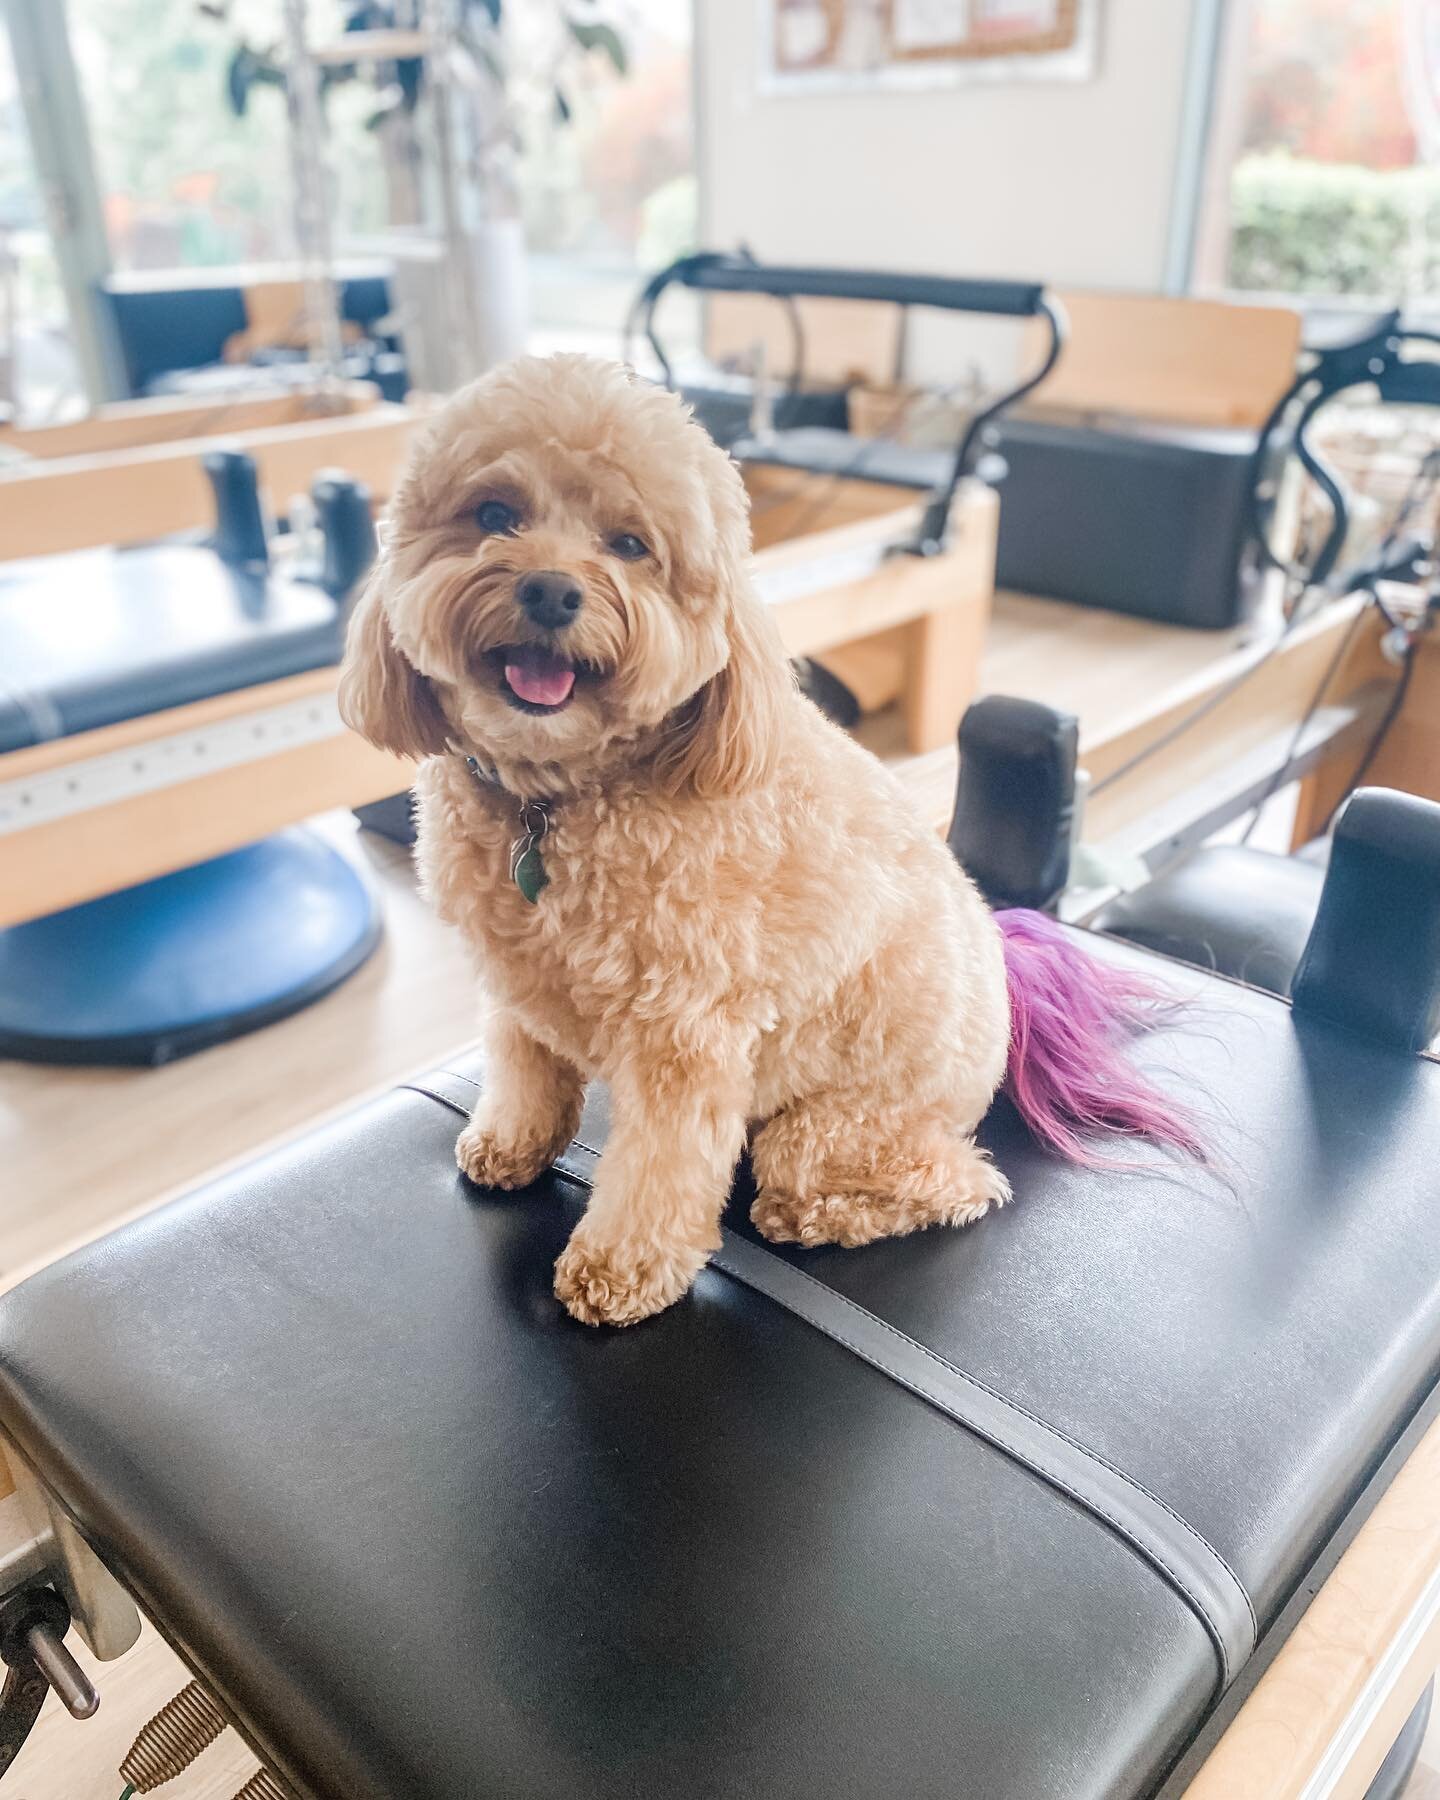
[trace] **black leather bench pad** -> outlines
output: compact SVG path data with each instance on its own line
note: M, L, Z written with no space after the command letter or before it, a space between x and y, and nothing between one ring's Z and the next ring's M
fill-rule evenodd
M549 1275L584 1193L559 1178L525 1199L476 1196L453 1169L454 1114L409 1091L101 1244L7 1296L3 1313L5 1419L188 1660L207 1675L281 1772L324 1800L809 1795L861 1800L891 1792L949 1800L962 1768L987 1795L1121 1794L1175 1749L1214 1689L1214 1651L1192 1614L1131 1550L1002 1456L802 1323L719 1273L704 1273L691 1300L640 1331L600 1334L572 1324L549 1296Z
M1232 844L1204 848L1142 886L1109 902L1091 921L1092 927L1168 956L1182 957L1200 966L1286 996L1316 914L1324 878L1326 839L1307 854L1291 858Z
M465 1084L445 1077L392 1096L46 1272L0 1302L0 1413L82 1524L284 1775L322 1799L692 1795L1137 1796L1151 1791L1215 1698L1218 1658L1198 1615L1130 1544L1045 1481L786 1309L713 1269L685 1304L633 1332L592 1333L566 1320L549 1295L550 1269L585 1193L560 1174L521 1198L476 1194L450 1160ZM1017 1205L971 1231L790 1259L1114 1464L1206 1536L1248 1587L1264 1629L1440 1370L1440 1070L1292 1019L1283 1004L1178 971L1209 1011L1153 1050L1245 1122L1222 1133L1240 1200L1194 1180L1063 1171L1034 1154L1002 1107L987 1128L1017 1187ZM728 1226L748 1237L742 1188ZM604 1130L599 1099L582 1135Z
M1222 1553L1249 1593L1262 1629L1440 1374L1440 1066L1355 1039L1266 995L1159 964L1174 989L1197 994L1199 1010L1180 1031L1156 1035L1140 1054L1211 1119L1224 1181L1208 1181L1136 1151L1156 1172L1119 1176L1060 1167L1038 1152L1006 1105L995 1107L983 1134L1014 1183L1016 1202L972 1232L897 1240L864 1251L779 1251L1142 1482ZM1116 945L1117 960L1156 963Z
M779 1304L1056 1487L1124 1539L1185 1597L1215 1641L1221 1683L1226 1686L1255 1647L1258 1626L1247 1591L1221 1555L1148 1489L1036 1415L809 1272L726 1225L712 1265ZM556 1165L587 1185L592 1179L608 1124L603 1089L591 1094L582 1131ZM466 1116L480 1091L478 1082L461 1071L438 1071L409 1085Z

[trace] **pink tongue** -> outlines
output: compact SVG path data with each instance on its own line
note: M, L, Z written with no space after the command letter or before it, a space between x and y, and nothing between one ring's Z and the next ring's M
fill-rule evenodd
M568 699L575 682L575 669L560 663L507 663L504 671L507 684L518 697L533 704L555 706Z

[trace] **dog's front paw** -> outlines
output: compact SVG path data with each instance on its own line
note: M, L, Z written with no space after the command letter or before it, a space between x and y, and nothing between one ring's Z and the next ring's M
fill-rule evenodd
M706 1259L705 1252L654 1244L643 1249L588 1241L581 1226L577 1230L556 1264L554 1291L573 1317L584 1324L632 1325L663 1310L685 1294Z
M494 1189L509 1190L528 1186L544 1173L565 1144L531 1137L500 1136L493 1129L472 1122L460 1134L456 1143L456 1160L462 1172L478 1186Z

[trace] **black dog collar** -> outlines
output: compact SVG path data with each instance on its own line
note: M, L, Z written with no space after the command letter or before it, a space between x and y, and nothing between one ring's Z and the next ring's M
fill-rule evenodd
M487 789L507 794L516 801L521 831L511 845L510 876L528 903L536 904L549 879L540 847L550 828L550 802L512 795L499 776L498 770L472 755L465 755L465 763L476 783Z

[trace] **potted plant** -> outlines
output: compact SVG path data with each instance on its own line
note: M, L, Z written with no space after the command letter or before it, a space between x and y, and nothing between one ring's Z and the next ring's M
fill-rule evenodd
M574 91L588 59L601 59L623 77L630 66L625 39L599 0L527 0L522 69L518 67L506 0L348 0L340 39L311 47L322 101L339 87L359 81L371 83L375 103L365 122L381 142L389 225L412 240L413 265L398 272L401 288L440 282L444 303L412 305L412 330L434 341L414 347L431 367L422 384L445 388L522 348L526 337L525 250L518 171L523 148L511 92L515 80L545 84L557 123L568 124L574 113ZM255 93L266 88L287 89L288 78L283 47L240 39L234 46L226 71L227 100L237 116L247 116ZM206 16L228 24L232 0L200 0ZM402 238L396 245L397 262L412 261Z

